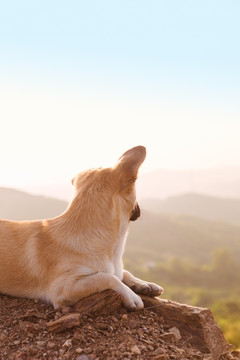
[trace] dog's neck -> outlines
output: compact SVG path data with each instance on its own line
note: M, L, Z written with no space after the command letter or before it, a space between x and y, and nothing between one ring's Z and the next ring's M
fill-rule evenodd
M122 218L119 222L119 219L115 219L112 212L112 204L107 204L108 199L102 199L99 202L86 200L83 196L75 196L65 212L65 213L56 218L47 221L46 223L48 230L56 240L64 246L71 248L75 253L86 251L86 249L90 251L96 250L96 253L108 254L112 258L117 253L122 255L128 228L128 219Z

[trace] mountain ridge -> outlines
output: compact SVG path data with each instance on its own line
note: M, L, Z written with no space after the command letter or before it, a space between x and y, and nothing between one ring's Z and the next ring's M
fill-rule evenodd
M146 173L142 173L138 180L137 185L138 193L142 199L149 198L157 198L162 199L171 196L175 196L190 192L195 193L226 198L240 198L240 168L222 167L224 168L219 168L196 170L191 169L189 170L175 170L159 169Z
M0 187L0 218L19 221L24 220L31 220L51 218L61 214L66 208L68 204L64 201L57 199L43 196L39 195L33 195L26 192L10 188Z
M193 193L189 192L184 194L174 196L170 196L164 199L154 198L139 199L141 210L159 214L182 215L196 217L212 221L229 222L235 224L240 224L240 199L226 198L203 194ZM29 220L50 218L57 216L64 212L68 205L68 202L57 198L40 195L31 194L27 192L20 190L4 187L0 187L0 218L12 220Z
M186 215L190 216L197 217L209 220L227 222L238 224L240 224L240 199L222 198L214 196L205 195L193 193L188 193L176 196L171 196L165 199L143 199L141 202L143 208L149 211L157 213L178 214Z

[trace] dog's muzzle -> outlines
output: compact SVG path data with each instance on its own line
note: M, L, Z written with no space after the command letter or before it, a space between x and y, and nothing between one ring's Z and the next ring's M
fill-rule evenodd
M131 218L130 216L130 221L134 221L137 220L138 217L140 217L141 213L140 207L139 206L137 202L133 210L132 211Z

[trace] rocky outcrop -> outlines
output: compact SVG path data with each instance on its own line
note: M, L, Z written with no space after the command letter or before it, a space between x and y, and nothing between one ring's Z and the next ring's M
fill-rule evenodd
M220 328L214 319L210 309L191 306L167 300L159 299L154 299L144 298L146 307L156 306L155 311L162 315L169 327L178 329L180 333L182 340L187 342L204 354L210 354L213 359L218 359L229 351L231 347L226 341Z
M136 312L128 312L122 305L122 297L114 291L109 290L104 292L95 294L80 301L72 307L64 307L54 310L51 305L35 300L21 299L0 295L0 359L45 359L61 360L65 359L82 360L130 359L161 360L221 360L240 359L240 354L236 351L231 351L231 347L225 340L219 327L208 309L190 306L167 300L153 298L142 296L146 308Z
M181 341L180 345L186 343L203 354L209 355L209 359L219 359L229 353L231 347L226 341L220 328L214 319L210 309L204 308L196 307L178 303L173 301L147 297L148 296L142 296L144 303L145 309L149 309L162 317L168 329L168 331L160 335L160 341L173 341L177 342ZM74 307L75 313L61 318L54 322L50 322L48 325L50 331L61 331L68 327L75 326L75 322L80 325L79 314L104 315L115 314L122 311L122 296L111 290L96 294L81 300Z

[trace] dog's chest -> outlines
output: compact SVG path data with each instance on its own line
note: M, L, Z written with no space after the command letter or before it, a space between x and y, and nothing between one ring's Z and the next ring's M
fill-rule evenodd
M112 260L114 268L114 273L117 277L121 279L122 277L123 266L122 265L122 258L125 246L128 230L129 220L126 218L122 218L121 221L118 234L118 238L114 248L113 251L113 256Z

